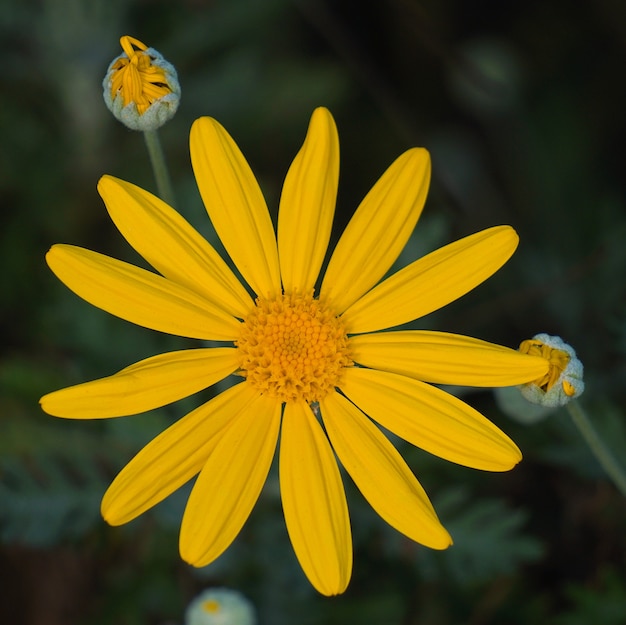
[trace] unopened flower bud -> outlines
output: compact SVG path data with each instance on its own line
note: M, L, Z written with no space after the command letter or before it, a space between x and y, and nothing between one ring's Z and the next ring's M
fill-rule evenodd
M546 334L538 334L532 339L523 341L518 351L545 358L549 364L548 372L541 378L521 386L520 390L524 398L532 403L548 407L558 407L564 405L581 394L584 389L582 362L577 358L574 349L559 337Z
M188 605L185 616L185 625L255 625L256 621L255 613L252 604L239 592L223 588L206 589Z
M103 82L103 94L106 105L117 119L133 130L145 131L156 130L174 116L179 105L181 92L175 68L158 52L136 39L129 36L123 36L119 41L124 52L113 60L109 66Z

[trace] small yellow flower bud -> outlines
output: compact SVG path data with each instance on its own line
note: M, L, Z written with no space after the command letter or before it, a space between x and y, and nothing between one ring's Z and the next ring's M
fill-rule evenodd
M523 341L520 346L519 351L528 354L545 358L549 363L549 370L543 377L520 387L521 392L525 399L533 403L548 407L558 407L563 406L583 392L584 388L582 363L576 356L574 349L563 341L560 337L543 334L538 334L532 339Z
M124 52L114 59L109 66L103 82L103 94L106 105L117 119L133 130L146 131L155 130L172 118L176 112L180 101L181 91L175 68L158 52L136 39L129 36L123 36L119 41Z
M185 613L185 625L255 625L256 619L252 604L239 592L224 588L206 589L190 603Z

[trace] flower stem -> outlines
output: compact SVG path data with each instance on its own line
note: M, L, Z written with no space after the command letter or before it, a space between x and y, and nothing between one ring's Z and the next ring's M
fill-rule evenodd
M158 193L161 199L173 207L175 206L174 194L159 137L156 130L147 130L143 133L157 185Z
M572 400L566 406L571 417L596 458L622 494L626 497L626 476L622 468L617 462L615 458L598 434L581 405L578 401Z

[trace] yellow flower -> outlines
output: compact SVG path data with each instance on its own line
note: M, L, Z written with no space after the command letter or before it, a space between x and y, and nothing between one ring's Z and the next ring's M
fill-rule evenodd
M139 325L183 337L222 342L222 346L183 350L148 358L112 376L55 392L41 398L44 411L65 418L103 418L135 414L184 398L236 373L241 380L172 425L144 448L118 475L103 497L102 514L111 525L123 524L142 514L199 473L185 509L179 536L182 559L198 567L211 563L231 544L250 514L266 479L280 434L279 469L281 495L288 534L305 574L320 592L329 596L346 590L352 567L351 531L344 489L335 454L369 503L385 521L411 539L437 550L452 544L421 485L379 426L434 454L462 465L490 471L507 471L521 459L520 450L498 427L460 400L430 384L508 386L534 380L546 374L546 360L472 338L439 332L412 330L377 332L417 319L457 299L492 275L513 253L519 238L510 226L493 227L450 244L406 266L381 282L407 241L422 211L429 183L430 161L427 151L417 148L405 152L389 167L361 203L334 250L319 285L318 278L330 238L338 182L339 150L336 126L328 110L319 107L313 114L305 141L287 173L280 200L277 235L255 176L234 141L216 120L202 117L193 124L190 140L191 160L203 201L219 237L255 299L216 252L177 212L153 195L129 183L105 175L98 189L118 230L158 274L78 247L55 244L46 257L51 270L75 293L97 307Z
M130 36L122 36L120 42L123 52L110 63L103 81L103 94L106 105L116 118L131 129L144 131L157 129L170 119L176 112L180 102L181 91L175 68L159 52Z

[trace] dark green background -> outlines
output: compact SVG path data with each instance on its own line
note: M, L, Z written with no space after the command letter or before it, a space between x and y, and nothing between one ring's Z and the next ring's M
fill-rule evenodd
M118 38L127 33L158 49L178 70L183 93L180 111L161 133L181 213L211 240L215 240L194 183L188 156L188 131L194 118L214 115L238 141L259 179L274 215L284 174L301 143L313 107L328 106L338 122L342 159L335 237L378 176L399 153L416 144L430 149L434 178L424 214L400 262L405 263L445 243L488 226L511 223L521 235L519 251L499 273L469 295L414 325L468 334L514 347L537 332L557 333L574 346L586 366L585 408L620 460L625 449L626 233L624 158L625 128L626 4L619 0L557 1L392 0L388 2L256 0L157 2L136 0L6 1L0 7L1 98L0 103L0 332L0 623L11 625L126 625L180 623L186 603L203 587L218 585L240 589L256 604L261 625L313 624L420 625L622 624L626 621L625 502L594 460L563 410L530 426L508 417L488 390L458 392L512 436L524 452L524 462L509 474L487 474L445 463L396 440L456 541L446 553L430 551L403 538L378 519L347 480L355 544L354 579L345 595L330 600L315 594L299 569L284 528L274 474L243 533L223 557L205 570L189 569L178 557L177 536L185 489L125 528L109 528L99 517L99 500L112 477L148 439L210 395L211 391L146 415L102 422L65 422L42 414L37 403L41 393L114 372L138 359L192 343L135 327L86 305L59 283L45 265L44 253L55 242L73 243L134 262L138 261L110 222L95 189L98 178L106 172L156 191L142 137L113 120L101 98L101 81L109 62L120 53Z

